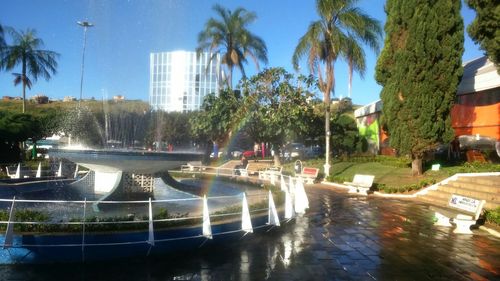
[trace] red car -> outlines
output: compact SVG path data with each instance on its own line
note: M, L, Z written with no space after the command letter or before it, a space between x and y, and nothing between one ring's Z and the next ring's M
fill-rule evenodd
M253 150L249 150L245 151L241 154L247 158L252 158L256 155L255 154Z

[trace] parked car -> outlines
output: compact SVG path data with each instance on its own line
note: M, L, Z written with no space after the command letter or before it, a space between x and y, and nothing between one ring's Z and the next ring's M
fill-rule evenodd
M221 158L224 152L222 151L218 151L218 158ZM214 154L213 151L210 155L210 158L214 158Z
M288 152L290 153L290 157L293 158L303 158L305 153L305 148L304 144L300 143L291 143L286 146L285 153Z
M255 157L255 154L253 150L247 150L243 152L242 151L242 155L246 157L247 158L251 158Z
M242 150L236 149L237 150L233 150L231 153L231 157L236 158L241 158L241 156L243 152Z
M317 146L313 146L306 148L305 152L305 156L308 158L316 158L322 156L324 152L323 153L323 149L320 146L316 145Z

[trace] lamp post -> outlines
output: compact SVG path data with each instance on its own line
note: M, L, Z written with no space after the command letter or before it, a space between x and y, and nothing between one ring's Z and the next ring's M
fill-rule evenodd
M82 55L81 72L80 91L79 105L81 104L83 87L84 66L85 51L86 45L86 39L87 29L94 26L93 24L87 21L79 21L76 23L84 28L84 38Z

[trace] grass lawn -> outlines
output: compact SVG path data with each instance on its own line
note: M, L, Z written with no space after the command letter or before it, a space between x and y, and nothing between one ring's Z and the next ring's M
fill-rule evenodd
M397 188L399 187L413 185L421 185L423 181L428 183L440 181L457 173L478 172L500 172L500 164L460 163L442 165L440 171L432 171L429 165L422 176L413 177L411 174L411 167L403 165L400 162L395 165L389 162L361 161L351 162L349 160L341 162L335 161L330 169L330 176L328 180L339 183L346 181L352 181L355 174L375 175L374 183L377 185ZM321 174L323 170L324 159L315 159L311 160L302 161L303 166L319 168ZM294 162L285 164L284 171L294 174L293 173Z
M388 186L396 186L416 183L426 177L425 175L418 177L412 177L410 168L401 168L390 166L375 162L360 163L346 162L342 162L333 164L330 172L334 177L347 178L348 181L352 181L355 174L359 174L374 175L375 177L374 182L378 184L384 184Z

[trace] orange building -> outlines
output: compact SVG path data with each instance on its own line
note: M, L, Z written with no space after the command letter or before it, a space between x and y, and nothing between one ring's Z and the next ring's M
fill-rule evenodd
M452 121L452 125L459 140L461 149L493 149L496 147L497 152L500 156L500 77L494 64L486 57L481 57L464 64L464 74L458 88L456 102L451 112Z

